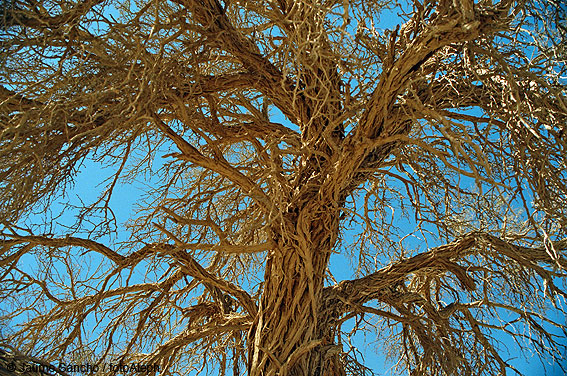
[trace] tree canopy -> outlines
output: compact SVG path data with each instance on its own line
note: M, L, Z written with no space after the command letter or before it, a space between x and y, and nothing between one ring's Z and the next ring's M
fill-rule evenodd
M283 0L63 1L8 0L1 3L0 24L0 323L2 342L45 361L146 363L160 365L161 375L184 375L190 372L241 375L362 375L372 373L362 362L350 336L363 330L395 361L397 372L413 375L491 375L517 373L501 340L506 336L543 360L566 367L565 316L567 252L566 85L567 8L559 1L489 1ZM145 192L125 224L115 218L121 204L112 198L116 191L135 188ZM72 189L81 169L102 184L95 199ZM341 280L332 259L337 258L352 276Z

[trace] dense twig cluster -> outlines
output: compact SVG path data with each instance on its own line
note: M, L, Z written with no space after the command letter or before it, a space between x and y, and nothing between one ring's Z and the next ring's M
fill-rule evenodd
M353 332L372 329L397 362L398 369L413 375L494 375L515 370L497 343L505 333L542 358L564 365L566 324L545 313L564 314L567 210L565 51L561 3L530 1L391 2L385 1L244 1L195 0L111 2L103 0L73 1L11 1L1 3L0 32L2 74L0 85L0 325L2 338L23 351L50 360L159 364L164 375L195 371L240 375L362 375L370 372L360 361L343 323L354 322ZM40 214L64 201L80 169L101 165L108 174L98 198L64 207L77 216L74 223ZM145 197L126 225L131 238L120 242L110 240L118 231L113 194L131 185L145 189ZM334 281L331 256L338 252L353 256L355 280ZM400 24L387 29L379 22L391 16Z

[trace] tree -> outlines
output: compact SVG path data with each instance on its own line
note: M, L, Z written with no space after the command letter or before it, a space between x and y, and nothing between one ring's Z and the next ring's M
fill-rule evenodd
M16 326L2 334L14 347L47 360L84 359L100 364L110 359L160 365L162 374L187 374L191 369L238 375L360 375L368 373L349 340L350 333L369 329L397 361L398 370L414 375L493 375L516 371L499 343L504 333L547 361L564 362L566 324L553 318L565 313L567 197L566 146L565 6L561 2L515 1L453 1L400 3L387 1L254 1L184 0L141 2L12 0L2 4L2 85L0 89L0 184L2 323ZM75 206L70 190L81 167L96 176L96 162L111 170L98 199ZM146 188L144 200L126 225L116 222L113 193L129 185ZM330 267L332 254L351 255L354 279L335 281ZM63 216L51 217L49 209L68 203ZM385 29L379 20L394 16L399 25ZM126 230L132 235L126 240L111 237ZM342 326L353 322L352 332Z
M51 364L42 360L26 356L13 349L6 345L3 345L0 349L0 375L5 376L19 376L23 375L30 376L48 376L53 374ZM64 374L64 371L58 370L60 373Z

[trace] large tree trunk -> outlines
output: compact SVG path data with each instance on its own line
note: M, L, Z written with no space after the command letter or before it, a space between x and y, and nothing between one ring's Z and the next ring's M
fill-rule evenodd
M290 213L285 220L283 228L279 229L276 241L279 247L270 254L266 267L264 291L260 304L258 315L249 334L249 376L288 375L298 376L317 375L340 375L344 374L339 361L340 352L334 342L334 327L326 320L321 305L324 279L332 247L336 241L338 232L338 211L320 207L316 210L315 205L310 203L296 214Z

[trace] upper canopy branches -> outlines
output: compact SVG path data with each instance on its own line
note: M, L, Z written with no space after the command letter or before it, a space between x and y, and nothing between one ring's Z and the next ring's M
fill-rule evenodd
M317 315L317 304L335 304L329 312L320 309L322 323L326 313L338 338L342 319L370 312L401 330L388 332L405 344L398 349L408 363L434 369L443 351L462 358L467 351L478 361L495 356L487 338L501 307L518 315L534 331L537 312L565 295L554 283L564 276L564 245L551 247L564 237L567 224L566 95L563 9L561 2L517 1L413 1L403 5L382 1L238 0L110 1L9 1L2 2L0 13L0 219L3 228L0 246L0 280L9 291L29 291L32 296L45 298L50 311L61 321L52 327L45 316L27 331L71 328L61 348L74 346L91 314L121 312L101 334L105 355L119 347L114 331L128 337L123 349L170 364L195 340L204 350L217 346L232 350L237 365L245 360L244 332L259 322L267 259L299 260L296 269L286 275L278 264L268 287L277 292L284 278L300 275L311 305L303 311ZM128 213L131 238L117 247L98 238L117 232L111 221L118 204L111 197L125 184L145 191L138 212ZM75 204L65 196L81 169L105 166L100 197ZM365 277L326 288L330 253L344 249L354 250L355 270ZM112 261L89 276L72 274L71 261L89 254ZM75 224L33 216L59 199L78 218ZM493 299L507 285L519 297L536 300L517 311L512 302ZM50 257L59 259L75 284L61 289ZM35 256L47 281L19 267L27 254ZM315 341L307 351L290 341L285 348L298 359L320 343ZM157 328L168 333L150 345L140 338ZM456 242L442 248L422 244L432 239ZM17 301L16 317L36 309ZM63 307L80 291L90 299L76 299L68 313ZM500 359L490 364L494 373L505 363ZM428 353L428 337L439 348ZM34 335L19 332L22 344ZM177 324L162 330L169 317ZM490 314L475 316L475 309Z
M517 22L510 15L522 8L510 1L496 4L464 2L456 8L450 3L416 5L401 28L377 35L366 24L375 17L368 10L331 3L226 3L211 0L147 4L137 9L107 8L104 2L85 2L65 10L54 3L37 9L16 1L4 6L5 71L9 72L1 93L6 122L2 138L24 154L24 145L15 143L21 131L38 146L37 134L62 134L61 139L39 154L40 161L64 148L71 160L51 162L66 175L73 175L73 168L89 151L121 136L132 141L151 130L147 126L155 113L164 121L179 124L182 134L211 137L203 140L211 151L224 142L263 140L269 144L278 139L293 144L281 154L301 155L301 160L310 161L313 155L325 156L314 171L311 163L288 166L300 169L299 176L321 175L322 193L339 188L333 199L343 201L373 173L402 144L419 134L421 120L443 123L449 114L438 110L477 107L505 126L499 131L513 135L522 128L532 128L531 116L546 122L551 136L564 145L559 136L566 112L563 95L553 87L553 76L529 75L529 41L518 48L494 39L514 28ZM8 179L23 168L36 172L30 182L40 197L61 186L60 180L40 172L37 160L21 157L7 162L13 169L4 173ZM272 177L265 194L282 184L281 175L285 168L269 172L280 158L271 151L255 163ZM301 130L302 145L296 144L294 131L282 126L271 126L266 111L273 105ZM495 99L514 102L516 106L493 106ZM490 180L490 171L477 171L475 178ZM238 179L245 194L253 194L250 184ZM33 197L4 200L4 202L28 201L34 203ZM478 151L486 156L492 152L488 144ZM248 104L238 102L255 91ZM26 60L27 68L19 67L16 59ZM42 78L39 85L29 85L31 79ZM112 12L122 12L126 17L117 19ZM349 129L347 137L341 136L340 128ZM531 129L539 138L548 136ZM265 210L274 210L264 201Z

